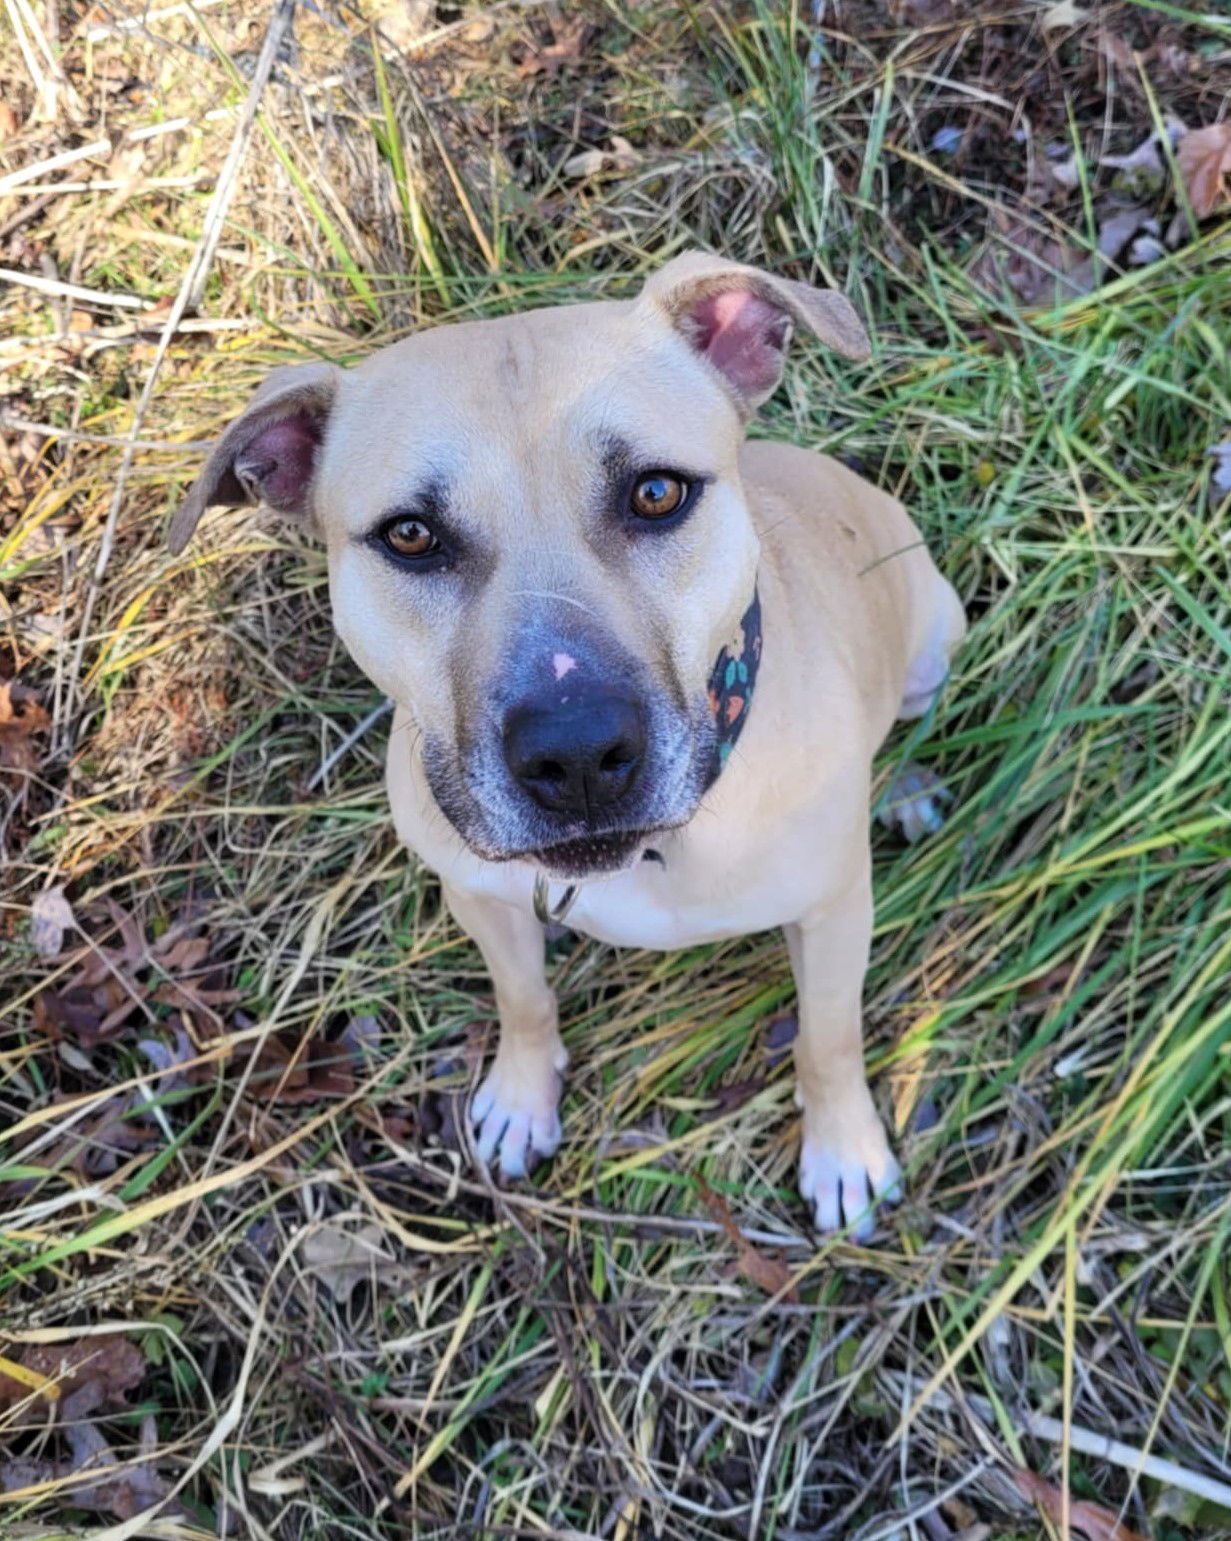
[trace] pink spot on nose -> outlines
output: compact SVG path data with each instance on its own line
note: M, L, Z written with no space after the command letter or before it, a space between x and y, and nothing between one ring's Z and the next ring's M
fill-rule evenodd
M561 681L569 673L577 667L576 659L565 653L559 652L553 655L553 664L556 682Z

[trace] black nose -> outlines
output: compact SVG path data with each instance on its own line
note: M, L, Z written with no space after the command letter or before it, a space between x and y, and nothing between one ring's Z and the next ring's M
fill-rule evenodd
M504 754L513 777L545 810L591 818L627 794L638 776L645 750L645 730L641 708L634 700L605 693L594 693L563 705L523 703L511 709L504 723Z

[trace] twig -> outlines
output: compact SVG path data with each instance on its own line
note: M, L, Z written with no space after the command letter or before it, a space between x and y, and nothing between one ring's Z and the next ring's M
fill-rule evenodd
M1067 1434L1070 1448L1128 1471L1136 1477L1145 1476L1227 1508L1231 1508L1231 1484L1191 1470L1173 1461L1075 1424L1069 1424ZM1045 1414L1027 1411L1011 1413L1017 1431L1052 1444L1064 1444L1065 1426L1060 1420ZM971 1392L961 1400L992 1428L996 1426L995 1410L989 1400ZM938 1389L929 1400L937 1407L953 1411L958 1403L950 1393Z
M181 3L152 10L141 9L140 14L129 17L118 18L113 21L94 23L86 33L87 41L96 42L112 36L144 30L153 22L208 9L223 4L227 0L196 0L193 4Z
M11 197L43 196L89 192L118 191L135 188L143 192L152 189L197 187L212 180L211 173L203 171L189 174L143 178L138 181L105 178L51 183L31 183L14 190Z
M212 448L211 441L179 441L142 439L134 440L128 437L95 434L28 420L7 412L0 412L0 429L20 433L32 433L45 437L112 446L132 445L135 449L174 452L198 453Z
M60 298L76 299L88 303L100 304L125 309L148 310L154 308L154 302L131 295L109 293L5 268L0 268L0 280L15 284Z
M99 589L111 556L119 515L141 425L150 404L163 361L185 312L199 302L237 182L239 170L249 142L261 98L294 12L295 0L281 0L272 16L228 154L217 180L197 250L186 271L165 324L139 400L134 412L130 435L117 474L92 578L87 591L68 690L80 690L82 662ZM59 737L62 745L73 716L71 698L59 715L66 729Z
M112 148L111 141L104 138L83 146L67 150L8 174L0 178L0 196L7 194L10 190L83 159L100 158L110 155Z
M381 718L393 708L393 701L386 700L368 713L360 722L325 759L307 782L305 790L310 793L320 784L334 767L366 734Z
M1146 1476L1170 1486L1189 1492L1209 1502L1231 1509L1231 1485L1190 1470L1175 1462L1077 1425L1068 1426L1068 1440L1071 1448L1129 1471L1135 1476ZM1020 1430L1049 1443L1063 1443L1065 1428L1061 1421L1042 1413L1027 1413L1018 1420ZM973 1395L969 1400L991 1419L992 1405Z
M65 74L54 51L43 32L27 0L5 0L12 28L40 98L42 116L49 121L55 121L59 113L58 93L62 98L67 114L73 118L80 118L82 110L80 99Z
M228 117L230 113L224 108L217 108L209 110L199 118L183 116L127 130L125 136L127 143L137 143L170 133L196 128L202 123L209 122ZM198 0L197 9L201 8Z

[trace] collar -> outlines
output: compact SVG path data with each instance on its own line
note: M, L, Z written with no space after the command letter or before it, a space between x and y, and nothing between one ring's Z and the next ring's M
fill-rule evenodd
M732 638L719 652L710 678L708 690L709 707L716 726L715 752L707 787L712 785L725 765L746 723L761 659L762 647L762 621L759 594L755 589L752 600L740 621Z
M713 757L706 783L707 791L717 780L745 726L762 655L762 620L759 594L754 588L754 594L732 637L719 652L708 685L708 701L716 732ZM552 906L547 878L540 873L535 876L533 896L536 916L544 924L561 923L574 902L580 885L569 883L556 904Z

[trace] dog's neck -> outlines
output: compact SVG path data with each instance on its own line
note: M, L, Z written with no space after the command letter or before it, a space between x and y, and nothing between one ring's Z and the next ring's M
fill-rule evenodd
M754 589L753 597L732 638L719 652L710 679L708 690L710 710L716 725L715 757L708 784L712 785L725 765L745 725L760 664L762 648L762 623L759 593Z

